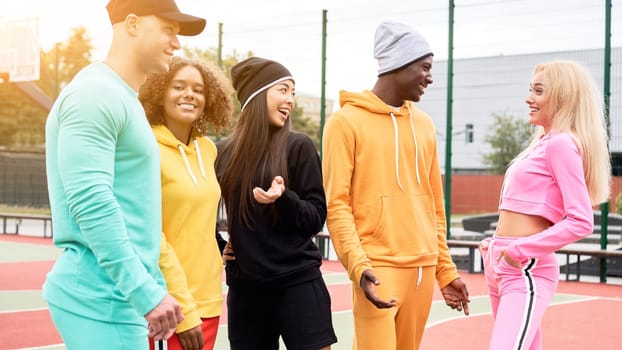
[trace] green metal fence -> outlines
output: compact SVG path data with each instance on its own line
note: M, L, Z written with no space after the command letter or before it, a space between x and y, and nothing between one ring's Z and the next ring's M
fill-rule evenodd
M340 89L359 91L372 88L376 78L376 62L373 56L374 31L381 20L394 20L410 24L427 38L435 54L433 72L434 82L428 89L419 106L431 115L436 125L440 157L446 180L447 215L469 213L454 213L451 199L455 196L477 196L468 192L469 186L452 186L452 176L456 174L480 174L488 172L481 157L492 151L485 139L494 121L494 114L506 114L519 118L527 118L527 109L523 101L527 92L532 68L539 62L559 58L576 60L586 65L600 84L609 109L612 159L622 159L622 0L467 0L459 1L344 0L331 2L259 2L255 5L270 8L272 15L258 17L252 8L242 8L238 11L209 18L206 31L201 35L184 39L184 45L205 49L216 48L223 55L252 51L256 55L275 59L285 64L296 77L297 94L317 99L319 108L314 112L321 126L332 110L325 110L322 106L338 106ZM12 164L12 170L24 172L17 175L7 175L10 171L0 168L3 179L0 183L0 202L10 204L22 200L22 205L41 206L39 197L28 199L33 188L45 193L38 177L43 170L37 170L31 184L25 184L31 171ZM608 216L603 214L601 224L601 247L613 248L607 245ZM622 175L622 166L615 163L616 175ZM622 190L617 185L611 195L615 197ZM604 213L613 209L606 206L599 209ZM458 188L465 193L451 192Z

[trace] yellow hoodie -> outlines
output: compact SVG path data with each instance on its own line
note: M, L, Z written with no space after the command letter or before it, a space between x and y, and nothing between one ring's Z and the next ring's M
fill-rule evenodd
M323 177L327 200L327 224L337 255L347 271L351 280L359 283L363 271L373 266L406 267L436 266L436 278L441 289L459 277L446 243L446 227L442 186L435 130L432 119L408 100L399 109L388 105L370 91L355 93L340 91L340 109L328 119L323 136Z
M177 328L178 333L200 325L201 319L219 316L222 311L222 260L215 236L217 209L220 196L220 188L214 172L214 163L217 151L213 142L207 138L195 138L189 146L182 143L163 125L157 125L152 128L160 148L161 168L163 233L160 258L159 263L170 294L179 302L185 319Z

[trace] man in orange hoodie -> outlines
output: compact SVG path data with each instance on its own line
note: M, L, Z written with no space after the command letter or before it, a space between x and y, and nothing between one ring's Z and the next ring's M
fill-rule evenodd
M429 115L415 107L428 84L432 83L431 73L433 54L426 40L418 33L406 25L393 22L383 22L376 31L374 53L379 62L378 79L373 89L358 93L340 92L340 108L328 119L323 138L323 176L328 208L327 224L336 253L346 269L353 284L353 307L355 331L354 349L388 349L411 350L419 347L432 302L435 278L449 307L468 314L468 292L451 258L446 242L446 227L441 177L437 148L435 128Z

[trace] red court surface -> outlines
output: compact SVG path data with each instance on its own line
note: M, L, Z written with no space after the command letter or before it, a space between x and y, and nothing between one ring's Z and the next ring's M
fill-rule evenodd
M0 291L15 290L33 290L40 289L44 282L46 273L50 270L54 262L52 261L39 261L35 262L26 262L0 263Z
M622 349L620 330L622 323L622 285L581 282L567 282L561 281L557 293L562 294L572 294L573 298L567 302L555 304L549 307L543 324L544 336L544 349L582 350L587 349ZM473 350L486 349L492 326L492 318L490 313L472 308L472 316L466 317L457 312L444 320L429 325L420 348L424 350L447 349ZM46 346L63 343L52 323L46 308L22 309L12 307L7 311L0 310L0 350L35 348L44 349ZM52 265L53 261L35 261L31 262L0 262L0 293L11 293L18 294L22 291L39 291L46 274ZM345 312L351 311L350 285L347 281L340 263L332 261L325 261L321 269L327 277L333 276L340 277L340 282L328 283L334 311ZM482 274L471 274L461 271L461 275L467 284L472 298L479 298L480 304L486 304L487 291ZM51 240L41 240L11 236L0 236L0 242L8 240L28 244L50 244ZM334 350L347 348L338 343L333 346ZM221 318L221 324L226 322L226 309ZM351 324L336 324L335 327L351 327ZM437 289L434 300L442 299ZM340 343L346 341L351 344L351 339L340 339Z
M622 325L622 285L585 282L570 282L560 281L557 291L558 294L577 295L577 299L566 303L551 305L546 312L542 327L543 331L543 349L564 350L594 349L607 350L622 349L622 338L619 333ZM491 334L493 322L492 315L488 313L478 315L472 310L472 316L458 318L427 328L420 349L452 349L469 350L488 349L488 341ZM484 296L488 294L483 274L471 274L461 271L461 275L467 283L471 297ZM437 289L434 299L441 300L440 293Z

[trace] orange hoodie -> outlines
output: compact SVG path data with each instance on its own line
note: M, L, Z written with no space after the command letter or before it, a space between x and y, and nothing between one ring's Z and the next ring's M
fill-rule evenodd
M443 288L459 276L450 255L446 242L446 227L442 186L435 130L432 119L408 100L398 109L386 104L370 91L355 93L341 91L340 98L341 109L337 111L328 119L323 136L323 176L328 208L327 224L337 255L348 272L350 279L358 283L363 271L374 266L409 267L436 266L436 276L439 286Z

